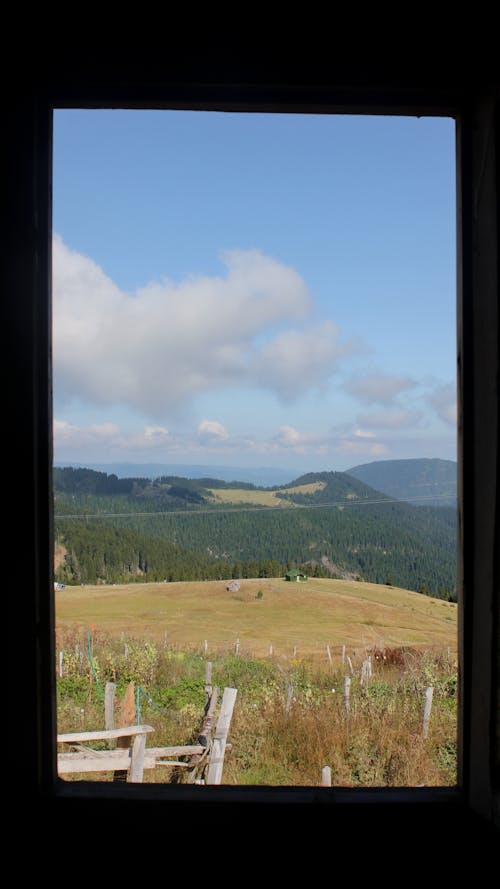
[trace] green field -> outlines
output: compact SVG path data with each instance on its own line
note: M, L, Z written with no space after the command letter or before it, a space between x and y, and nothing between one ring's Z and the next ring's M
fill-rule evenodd
M256 655L268 654L272 644L274 654L290 655L295 647L300 655L324 653L326 644L337 650L344 644L350 648L412 646L457 649L457 605L394 587L345 580L313 579L297 585L280 579L243 579L237 592L227 591L225 581L187 582L67 587L56 593L56 625L61 631L71 627L91 627L112 635L123 634L163 641L167 635L169 643L181 646L202 646L206 640L211 650L227 650L239 640L241 649Z

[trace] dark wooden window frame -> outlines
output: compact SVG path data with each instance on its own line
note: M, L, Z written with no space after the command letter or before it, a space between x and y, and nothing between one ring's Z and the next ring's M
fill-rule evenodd
M499 510L498 301L499 152L498 89L494 86L419 86L389 82L374 87L369 77L351 86L300 83L234 82L228 77L165 84L152 78L124 80L95 76L66 81L56 78L23 87L9 114L7 182L8 235L5 294L12 332L8 380L15 379L13 414L20 439L14 455L16 490L24 505L24 537L20 556L27 594L14 602L14 619L25 627L30 642L19 675L25 689L26 712L22 732L24 790L39 813L49 812L63 824L67 814L86 810L124 820L139 810L147 820L157 816L160 804L163 818L177 819L187 806L203 815L215 809L269 814L277 808L304 823L315 814L328 815L332 825L375 816L396 827L403 818L456 826L472 819L491 826L498 817L498 661ZM457 788L384 789L200 787L69 783L57 779L55 744L54 604L53 600L51 482L52 448L50 280L51 276L51 168L52 110L63 107L185 109L234 111L451 116L457 121L457 360L459 408L459 562L458 566L460 675L459 780Z

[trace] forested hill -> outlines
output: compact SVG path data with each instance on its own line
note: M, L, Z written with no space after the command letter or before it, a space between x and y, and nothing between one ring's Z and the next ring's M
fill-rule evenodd
M305 474L283 486L264 487L241 481L225 481L213 478L189 478L173 476L165 476L152 480L148 478L119 478L115 475L89 469L65 467L54 469L53 479L56 514L75 514L81 513L100 514L107 512L143 511L152 512L175 510L197 506L220 508L215 491L238 491L238 502L245 502L242 492L267 492L274 495L274 499L267 505L292 504L309 506L329 503L344 503L348 505L360 500L373 502L388 499L387 495L380 493L358 479L341 472L325 472ZM247 503L259 502L258 498L249 497ZM232 501L225 498L224 503L226 507Z
M367 501L376 502L388 500L389 497L360 480L343 472L325 471L320 473L313 472L302 475L288 484L277 489L280 497L297 504L310 505L325 503L337 503L352 504L358 501Z
M59 556L56 579L73 583L121 582L128 577L138 580L278 576L291 566L304 566L307 573L323 576L349 576L378 583L387 583L448 598L454 596L456 563L456 518L454 509L412 505L396 502L345 473L309 473L278 489L261 488L240 482L230 483L214 479L191 479L166 477L153 481L146 479L122 479L89 470L60 470L54 472L56 532Z
M450 460L422 458L418 459L378 461L353 467L348 470L348 474L392 497L417 504L452 505L456 502L457 488L457 464Z

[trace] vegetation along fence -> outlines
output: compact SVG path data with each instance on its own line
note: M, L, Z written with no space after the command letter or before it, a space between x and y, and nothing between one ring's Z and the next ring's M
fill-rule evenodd
M448 648L444 651L366 648L362 650L328 644L323 647L323 660L302 658L296 644L286 656L270 648L268 656L256 658L243 650L238 639L208 660L210 648L205 639L196 650L182 650L165 642L157 646L131 639L100 639L88 632L86 653L80 636L69 645L67 636L57 654L59 747L58 762L60 776L84 774L87 779L212 784L226 783L343 785L347 786L456 784L456 663ZM149 746L154 731L158 746Z

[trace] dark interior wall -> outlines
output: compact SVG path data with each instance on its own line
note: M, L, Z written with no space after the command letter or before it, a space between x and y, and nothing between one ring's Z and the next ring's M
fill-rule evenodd
M498 808L498 716L500 651L498 617L499 556L498 387L498 186L499 182L498 79L487 56L482 67L460 64L447 66L383 57L378 64L330 63L324 59L280 55L176 56L160 62L141 52L90 48L31 60L30 68L14 72L12 95L5 117L3 167L5 242L3 302L8 334L4 378L12 410L9 414L8 486L19 513L10 543L9 629L15 652L15 688L22 688L23 705L16 715L16 737L22 751L22 767L16 777L18 791L28 803L34 831L48 819L59 830L68 822L91 816L94 824L123 826L133 818L148 826L159 822L170 830L184 818L238 818L262 824L277 818L290 831L335 831L345 844L354 831L368 830L375 839L390 830L393 836L406 837L408 830L439 830L454 841L458 832L486 839ZM286 795L248 804L234 797L215 803L153 802L132 798L102 800L56 797L52 791L54 719L50 496L51 438L49 306L46 297L50 268L50 103L72 106L149 105L156 107L223 107L280 110L336 110L345 112L458 113L461 119L461 208L463 223L458 243L462 264L463 327L459 350L459 377L462 381L460 425L463 429L461 538L464 557L461 565L464 662L462 681L463 707L463 795L454 800L410 802L393 794L386 805L383 797L368 794L364 803L336 806L334 796L293 803ZM15 583L22 570L22 589Z

